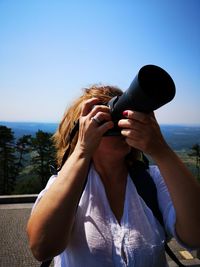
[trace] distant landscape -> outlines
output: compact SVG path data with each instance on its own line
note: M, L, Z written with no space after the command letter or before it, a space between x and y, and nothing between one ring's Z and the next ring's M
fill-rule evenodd
M172 148L173 149L177 151L186 151L190 149L194 144L200 144L200 125L195 126L183 125L161 125L161 130L168 143ZM0 121L0 125L3 125L8 127L12 129L14 133L16 139L28 134L33 135L39 130L41 130L45 132L54 133L58 127L58 123L52 123L30 122L6 122Z
M32 150L28 150L27 154L23 156L22 166L15 178L12 191L9 192L12 194L16 194L39 193L46 183L46 179L48 180L51 174L49 172L49 160L55 160L55 154L50 154L55 152L52 144L49 145L50 137L56 130L58 126L58 123L49 123L27 122L6 122L0 121L0 125L8 128L12 130L15 140L13 141L17 144L18 139L27 135L31 135L32 144ZM161 125L161 130L170 147L179 155L200 183L199 153L200 137L200 126L178 125ZM47 151L43 156L42 164L46 164L45 167L40 167L42 171L46 170L45 175L38 172L40 170L38 166L41 166L40 157L38 156L41 151ZM37 139L37 138L41 138L43 148L37 150L37 146L33 146ZM18 162L20 158L19 151L15 156L18 156ZM151 158L149 158L151 164L153 163ZM39 140L37 144L42 144ZM198 152L195 150L198 146ZM43 159L46 154L46 160ZM44 139L46 135L47 139Z
M35 135L35 133L39 130L41 130L45 132L53 133L56 131L58 124L56 123L50 123L32 122L10 122L0 121L0 125L7 126L7 127L12 129L14 133L16 140L24 135Z

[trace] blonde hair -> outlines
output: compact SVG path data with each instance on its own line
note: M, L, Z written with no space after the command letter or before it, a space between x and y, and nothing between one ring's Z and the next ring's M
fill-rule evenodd
M78 136L78 131L76 134L73 139L71 145L70 142L69 137L71 132L74 127L75 124L78 120L80 116L82 105L84 101L93 97L98 98L100 103L105 104L112 98L115 96L120 96L123 92L118 87L110 86L97 85L93 85L92 87L82 89L84 90L84 91L83 95L78 98L66 111L61 121L57 130L53 136L53 141L57 150L56 161L57 159L57 165L60 166L62 161L63 155L70 145L70 154L72 153L74 149L77 142Z

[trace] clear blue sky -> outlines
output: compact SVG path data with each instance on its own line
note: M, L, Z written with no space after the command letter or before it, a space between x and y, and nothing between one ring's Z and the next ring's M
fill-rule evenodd
M123 90L127 89L140 68L146 64L153 64L161 66L171 75L175 82L177 90L175 98L172 102L159 109L156 113L159 123L183 123L200 124L200 0L84 0L23 0L0 0L0 121L27 121L56 122L60 121L65 109L75 98L81 94L81 89L95 83L100 83L120 86Z

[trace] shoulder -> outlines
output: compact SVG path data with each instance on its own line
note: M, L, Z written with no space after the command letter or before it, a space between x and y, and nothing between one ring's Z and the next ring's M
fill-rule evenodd
M150 165L148 171L153 180L156 185L157 188L164 186L166 186L163 178L158 167L159 166L154 165Z
M148 170L149 173L156 186L157 189L158 199L159 200L162 202L164 201L164 199L171 202L171 198L169 193L168 188L162 175L157 165L151 165Z
M148 170L150 174L152 177L153 178L154 178L158 176L160 176L160 171L157 165L150 165Z
M40 193L41 195L43 193L44 194L50 187L55 181L57 177L57 175L52 175L49 179L45 187Z
M32 209L34 209L36 205L37 205L40 200L48 190L52 184L53 184L57 177L57 175L52 175L49 179L44 189L39 193L35 202Z

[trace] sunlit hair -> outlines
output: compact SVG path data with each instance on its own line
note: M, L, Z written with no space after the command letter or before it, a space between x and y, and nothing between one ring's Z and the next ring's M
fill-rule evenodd
M97 85L93 85L92 87L82 89L84 90L83 95L81 96L76 100L72 104L66 111L62 119L56 132L53 136L53 140L56 148L57 150L57 157L56 155L57 165L59 166L61 165L62 159L65 152L68 149L69 145L69 136L74 126L76 121L79 119L81 111L82 105L84 101L94 97L99 99L99 103L104 104L106 104L109 100L115 96L119 96L123 93L118 87L110 86ZM77 132L73 139L72 144L71 142L70 154L72 153L74 149L77 142L78 136L78 132Z

